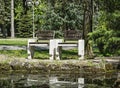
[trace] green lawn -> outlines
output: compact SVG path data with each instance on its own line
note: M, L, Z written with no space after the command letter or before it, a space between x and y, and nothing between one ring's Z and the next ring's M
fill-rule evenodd
M16 57L23 58L27 58L27 51L25 50L0 50L0 54L2 54L6 55L10 57ZM73 49L69 50L62 50L62 60L71 59L78 59L77 49ZM35 59L41 59L41 60L45 59L49 59L49 50L40 50L42 51L38 50L40 51L36 50L34 56Z
M15 38L13 39L0 39L0 45L16 45L20 46L27 45L27 40L29 39L25 38Z
M26 46L27 44L27 40L29 39L25 38L18 38L10 39L12 38L8 38L6 39L0 39L0 45L11 45L15 46L13 45L22 46ZM25 50L0 50L0 54L2 54L6 55L10 57L22 57L26 58L27 56L27 51Z

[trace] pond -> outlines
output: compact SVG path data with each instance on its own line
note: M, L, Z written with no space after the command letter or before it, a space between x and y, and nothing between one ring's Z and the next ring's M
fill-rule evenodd
M103 74L90 75L92 74L60 74L56 73L46 74L26 74L18 73L4 74L0 74L0 88L113 88L114 83L118 78L119 75L120 77L120 73L119 72L115 73L117 72L113 73Z

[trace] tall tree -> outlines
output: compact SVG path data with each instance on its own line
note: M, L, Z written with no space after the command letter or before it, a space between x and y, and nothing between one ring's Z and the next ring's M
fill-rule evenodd
M15 36L14 23L14 0L11 0L11 38L14 38Z
M3 32L4 30L4 28L3 30L5 22L4 18L5 12L5 7L4 9L5 6L4 1L1 0L0 3L0 19L1 17L0 22L0 30L1 28L0 32Z
M85 44L85 53L87 57L92 58L93 56L92 46L91 43L88 38L88 33L92 32L92 21L93 17L92 19L93 15L93 0L84 0L84 27L83 28L84 32L83 36L84 34Z

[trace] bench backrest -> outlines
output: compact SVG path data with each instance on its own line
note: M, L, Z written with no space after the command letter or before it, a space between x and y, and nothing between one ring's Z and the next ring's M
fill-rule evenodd
M40 30L36 32L36 36L38 39L39 40L48 40L53 39L55 34L54 31L50 30Z
M65 30L64 33L64 38L65 42L67 40L75 40L82 39L82 31L80 30Z

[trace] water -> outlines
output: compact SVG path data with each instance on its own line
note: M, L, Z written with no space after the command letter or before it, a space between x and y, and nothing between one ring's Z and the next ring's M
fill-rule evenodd
M15 73L13 74L0 74L0 88L112 88L112 87L114 83L118 78L118 75L120 75L120 73L115 73L103 74L99 75L101 74L96 75L98 74L91 75L89 74L25 74Z

